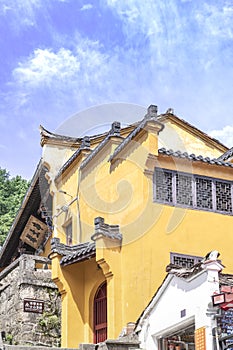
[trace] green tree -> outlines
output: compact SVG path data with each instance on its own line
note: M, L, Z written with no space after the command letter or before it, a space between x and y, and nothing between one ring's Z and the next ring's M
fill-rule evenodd
M0 168L0 245L2 245L17 213L28 188L29 182L20 176L12 177L11 179L9 172L5 169Z

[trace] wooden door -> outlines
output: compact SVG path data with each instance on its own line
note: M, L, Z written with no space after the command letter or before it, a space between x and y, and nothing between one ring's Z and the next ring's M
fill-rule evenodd
M107 285L105 281L98 289L95 296L94 301L94 343L104 342L107 338Z

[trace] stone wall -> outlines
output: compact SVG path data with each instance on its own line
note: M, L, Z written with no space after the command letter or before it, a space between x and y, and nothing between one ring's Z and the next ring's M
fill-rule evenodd
M61 303L57 288L51 279L51 272L48 268L49 260L45 258L28 255L23 255L0 273L0 330L3 336L3 342L10 344L48 346L59 346L60 342L60 317ZM24 299L38 300L43 301L44 309L44 313L24 312Z

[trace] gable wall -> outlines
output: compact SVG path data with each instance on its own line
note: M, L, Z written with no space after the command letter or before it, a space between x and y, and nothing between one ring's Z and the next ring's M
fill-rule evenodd
M175 151L179 150L183 152L188 152L189 154L193 153L198 156L199 155L206 157L214 158L218 158L224 152L220 146L217 150L207 137L205 141L200 135L195 134L193 130L190 128L179 125L173 121L168 119L165 123L165 127L163 131L159 134L159 148L164 147L167 149L172 149Z

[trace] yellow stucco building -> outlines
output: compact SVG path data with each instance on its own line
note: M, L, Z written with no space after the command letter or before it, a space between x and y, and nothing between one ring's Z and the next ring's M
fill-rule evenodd
M171 262L191 264L211 250L216 249L222 254L229 273L233 273L233 266L230 247L233 242L232 228L233 172L231 160L232 151L219 142L177 117L170 108L165 114L157 115L157 106L150 106L141 121L121 129L119 122L113 122L110 132L100 135L81 138L71 138L54 134L41 127L42 163L49 170L46 174L52 198L53 216L53 233L51 242L52 276L62 296L62 347L77 347L79 343L89 343L102 341L106 338L117 338L129 322L136 321L165 277L165 266ZM49 240L44 254L48 254L51 248Z

